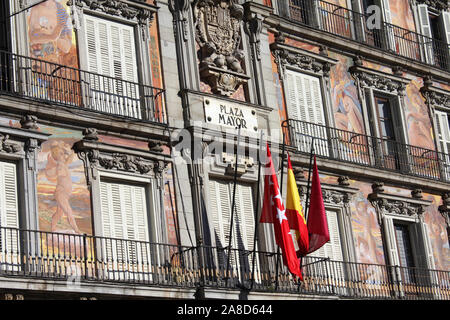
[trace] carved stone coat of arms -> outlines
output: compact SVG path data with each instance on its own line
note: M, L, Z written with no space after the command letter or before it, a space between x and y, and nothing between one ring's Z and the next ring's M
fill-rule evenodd
M232 0L199 0L195 5L194 11L196 22L196 40L200 48L199 56L200 60L200 73L203 80L209 84L214 92L229 96L233 94L239 85L246 82L248 78L245 74L243 67L244 54L240 48L241 42L241 31L240 26L244 12L243 7Z

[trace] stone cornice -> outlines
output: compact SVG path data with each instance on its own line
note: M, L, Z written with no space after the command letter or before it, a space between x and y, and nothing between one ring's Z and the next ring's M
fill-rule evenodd
M323 76L328 77L332 66L337 64L337 60L330 58L324 54L317 54L310 51L291 46L283 43L283 38L278 37L276 42L271 44L270 48L277 64L279 65L283 76L287 66L323 75Z
M40 146L42 142L46 141L50 135L45 133L39 132L35 130L25 129L12 127L8 126L0 125L0 153L14 155L22 155L22 158L25 152L33 151Z
M69 0L67 4L69 6L73 5L73 1L79 7L85 7L91 10L98 11L108 14L122 17L126 19L131 20L135 19L141 24L145 23L148 19L152 20L155 12L157 11L157 7L153 5L149 4L144 0L135 0L133 1L127 0Z
M434 86L430 79L425 79L423 87L419 90L425 99L427 105L437 108L444 109L445 111L450 112L450 92L446 91Z
M166 168L171 159L166 155L156 152L124 147L98 142L94 132L86 130L84 139L77 142L73 145L73 150L77 153L79 158L85 163L85 166L88 183L91 183L91 179L96 179L97 174L94 169L101 169L127 173L131 174L146 175L152 177L160 178L163 172Z
M411 192L412 198L388 194L384 192L384 183L373 183L372 188L373 192L368 195L368 199L377 210L378 218L380 223L382 222L382 218L387 214L399 218L411 218L417 220L422 219L422 215L425 211L425 208L431 205L432 201L422 199L421 190L414 190Z
M355 79L361 87L366 87L394 94L404 95L406 87L410 80L406 78L399 76L386 73L378 71L359 65L354 65L349 68L349 72Z

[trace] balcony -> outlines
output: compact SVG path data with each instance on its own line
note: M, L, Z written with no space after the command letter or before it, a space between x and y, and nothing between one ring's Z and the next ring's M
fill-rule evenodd
M361 299L450 299L450 272L415 268L406 268L372 264L352 263L309 257L304 258L302 262L303 282L296 283L282 264L282 257L274 253L212 247L188 247L94 236L55 233L0 227L0 277L17 277L49 280L78 280L81 285L85 282L93 283L138 284L144 286L151 286L181 288L198 288L226 290L238 290L245 289L251 292L280 293L287 293L299 295L319 295ZM227 271L228 255L230 263Z
M450 182L450 155L432 150L366 135L315 124L296 120L287 120L283 124L287 134L287 143L299 153L309 154L313 145L316 155L320 157L361 166L384 170L443 182Z
M161 124L167 124L165 108L164 90L142 84L102 75L49 62L3 51L0 51L0 94L24 98L49 104L93 111L98 113L111 115L118 117Z
M418 33L382 21L379 26L371 26L369 16L348 9L334 4L319 0L289 0L289 16L292 21L318 29L343 38L350 39L368 46L382 49L393 54L447 70L450 70L449 60L450 46L446 43L442 41L424 36Z

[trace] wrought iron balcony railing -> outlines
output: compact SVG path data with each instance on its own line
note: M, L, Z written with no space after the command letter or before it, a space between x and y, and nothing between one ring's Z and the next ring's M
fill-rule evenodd
M148 286L168 286L176 288L196 288L200 287L238 290L244 288L253 291L274 293L279 292L296 294L338 296L352 298L391 299L450 299L450 272L415 268L406 268L372 264L353 263L310 257L302 258L303 282L295 282L282 264L282 257L275 253L203 246L198 248L95 236L56 233L0 227L0 276L63 280L83 282L110 282ZM226 271L228 258L230 262Z
M398 26L383 22L377 23L367 15L321 0L289 0L289 11L290 19L299 23L322 30L335 35L356 41L363 44L383 49L397 55L425 63L443 69L450 69L450 46L443 41L425 36Z
M397 172L408 175L446 182L450 182L450 155L432 150L375 137L297 120L288 120L283 123L287 134L287 143L301 153L309 154L314 140L314 149L317 156L368 167Z
M8 52L0 51L0 94L18 96L48 103L89 110L116 116L164 124L167 123L165 108L164 90L142 84L102 75L53 63Z

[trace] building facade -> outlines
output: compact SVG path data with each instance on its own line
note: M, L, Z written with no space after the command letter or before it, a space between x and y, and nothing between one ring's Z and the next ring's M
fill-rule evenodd
M45 0L10 0L0 3L0 174L0 292L4 299L72 298L77 299L219 298L230 299L450 299L449 233L450 227L450 5L444 1L400 0L257 0ZM306 207L311 149L316 153L331 240L322 249L302 259L303 282L296 282L282 264L270 224L258 224L264 185L260 165L266 141L270 144L281 182L286 182L282 153L290 155L302 201Z

